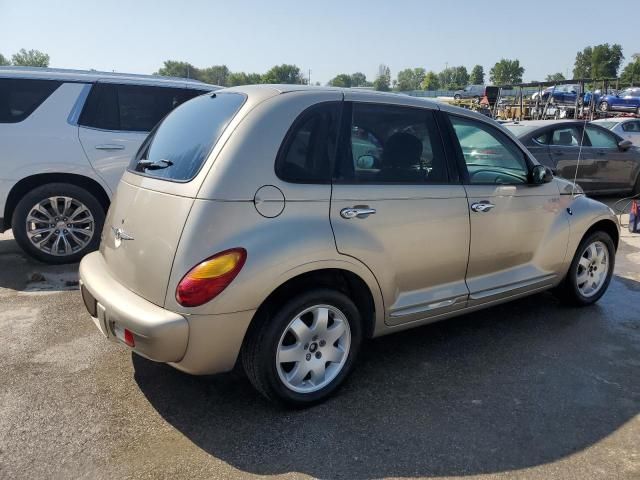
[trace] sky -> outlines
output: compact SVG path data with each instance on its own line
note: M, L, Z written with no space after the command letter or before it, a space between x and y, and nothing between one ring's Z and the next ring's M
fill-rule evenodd
M486 74L500 58L518 59L525 68L524 81L543 80L547 74L558 72L571 75L576 52L589 45L617 42L622 45L626 64L634 53L640 53L640 35L635 21L625 28L615 28L625 23L615 12L637 11L640 0L617 0L612 9L606 10L606 2L591 0L568 2L540 0L525 2L496 0L344 1L237 0L233 1L97 0L0 0L0 53L8 57L22 48L40 50L50 54L50 67L100 70L135 73L154 73L167 59L187 61L198 67L226 64L231 71L264 72L275 64L290 63L298 65L306 76L311 69L311 81L324 84L339 73L363 72L372 81L381 62L388 65L394 78L400 69L421 67L438 72L447 66L465 65L469 71L476 64L483 65ZM611 26L602 29L602 18Z

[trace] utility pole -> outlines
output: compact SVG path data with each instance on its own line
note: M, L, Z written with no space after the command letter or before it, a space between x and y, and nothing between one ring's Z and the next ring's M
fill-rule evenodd
M310 87L311 83L311 69L308 69L308 84Z

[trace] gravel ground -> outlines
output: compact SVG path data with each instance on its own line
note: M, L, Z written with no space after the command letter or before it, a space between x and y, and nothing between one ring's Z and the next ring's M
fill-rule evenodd
M23 256L9 233L0 236L0 349L5 360L0 364L0 479L12 478L229 478L259 476L339 478L434 477L557 479L639 479L640 471L640 235L623 234L615 275L608 292L596 306L584 309L566 308L546 293L448 321L367 342L353 377L333 399L308 411L281 411L263 400L239 373L195 378L141 358L102 338L86 314L76 285L77 265L50 268Z

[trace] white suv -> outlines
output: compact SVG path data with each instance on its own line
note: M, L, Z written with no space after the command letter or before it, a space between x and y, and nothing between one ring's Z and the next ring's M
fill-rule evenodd
M0 75L0 233L10 228L20 246L35 258L48 263L64 263L77 261L86 253L97 248L110 199L128 163L153 127L176 106L200 94L221 88L196 81L166 77L21 67L1 67Z

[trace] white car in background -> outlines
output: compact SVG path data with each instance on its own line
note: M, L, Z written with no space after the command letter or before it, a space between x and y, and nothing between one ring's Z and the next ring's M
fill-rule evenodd
M610 130L623 138L631 141L636 146L640 146L640 118L623 117L621 118L610 118L595 120L591 123L596 123L601 126Z
M77 261L86 253L97 248L110 199L128 163L153 127L175 107L194 97L221 88L197 81L168 77L23 67L1 67L0 72L0 233L11 228L18 244L33 257L48 263L65 263Z

